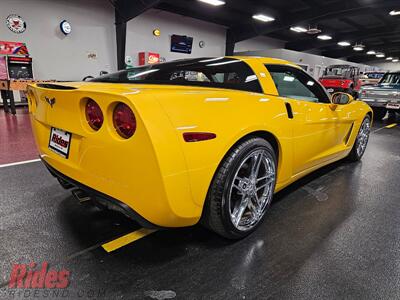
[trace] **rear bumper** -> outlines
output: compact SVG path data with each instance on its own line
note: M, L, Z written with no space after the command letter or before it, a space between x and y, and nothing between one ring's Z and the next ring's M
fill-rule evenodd
M147 220L135 211L130 207L122 202L112 197L94 189L87 186L65 175L58 171L43 159L41 159L43 163L51 174L58 179L72 186L80 189L84 191L93 198L97 201L111 209L122 213L129 218L139 223L142 227L158 229L163 227L154 224Z
M379 107L386 108L387 106L387 104L391 103L396 104L400 104L400 101L394 101L386 99L379 99L363 98L358 99L368 104L369 106L374 107ZM393 109L392 107L391 109Z

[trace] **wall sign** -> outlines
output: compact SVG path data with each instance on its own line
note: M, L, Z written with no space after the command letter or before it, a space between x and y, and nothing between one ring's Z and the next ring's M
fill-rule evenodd
M60 23L60 28L63 34L67 35L71 33L72 29L71 25L68 21L64 20Z
M17 33L23 33L26 29L26 22L23 20L21 16L14 14L10 14L6 19L6 24L7 26L12 32Z
M28 50L25 44L25 43L18 42L0 41L0 55L15 55L28 56L29 54Z

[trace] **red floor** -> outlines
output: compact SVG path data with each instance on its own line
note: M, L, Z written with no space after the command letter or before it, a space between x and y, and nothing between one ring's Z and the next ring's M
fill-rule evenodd
M2 108L0 108L0 164L4 164L34 159L38 158L38 152L37 152L33 137L27 108L18 108L15 116L9 114L5 114Z

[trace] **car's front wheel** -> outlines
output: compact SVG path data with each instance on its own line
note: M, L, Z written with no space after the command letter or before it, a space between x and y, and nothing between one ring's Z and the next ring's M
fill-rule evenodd
M368 142L370 133L371 123L371 119L369 115L367 115L364 119L361 125L354 144L352 149L348 157L351 161L359 161L363 155L366 149Z
M203 215L202 222L206 227L227 238L232 239L239 239L244 237L251 233L260 223L263 219L272 199L274 193L276 178L276 171L277 161L275 152L270 143L263 139L259 138L249 138L234 147L226 156L217 171L210 186L205 205Z

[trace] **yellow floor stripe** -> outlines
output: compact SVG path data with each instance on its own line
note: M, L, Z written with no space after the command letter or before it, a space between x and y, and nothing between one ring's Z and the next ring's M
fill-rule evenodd
M136 231L132 232L114 240L109 242L102 245L103 249L107 251L107 252L111 252L129 244L146 236L158 230L154 229L149 229L143 228Z
M392 128L397 126L397 123L395 123L385 126L385 128Z

